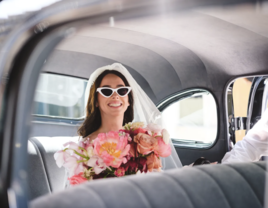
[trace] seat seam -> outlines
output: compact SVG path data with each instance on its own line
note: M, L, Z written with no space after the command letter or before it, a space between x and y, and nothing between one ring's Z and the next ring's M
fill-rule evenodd
M195 208L195 207L192 201L194 201L190 198L190 194L186 191L187 189L183 186L185 185L183 185L172 176L173 175L166 174L167 176L180 186L182 187L182 189L188 198L190 203L191 204L193 208Z
M261 208L263 206L260 199L259 198L256 194L249 182L240 172L230 165L226 165L229 167L239 174L241 176L251 189L253 193L258 200L258 203L259 201Z
M49 180L48 178L48 174L46 168L46 167L43 160L42 155L40 152L40 151L38 147L36 143L35 145L35 142L31 140L31 137L29 140L33 145L40 159L42 168L43 168L45 177L46 178L46 182L49 189L49 193L52 193L51 185Z
M261 164L257 163L251 163L253 164L260 168L261 169L265 172L266 172L266 166L263 167Z
M146 202L147 206L148 207L152 208L151 204L152 205L149 200L145 197L146 195L144 191L134 182L130 179L127 179L129 180L125 180L127 181L132 185L133 185L144 194L142 195L141 195L137 192L142 199L146 199L142 201Z
M103 207L107 208L107 207L104 201L100 196L93 188L90 188L86 190L90 190L90 191L94 193L92 194L96 194L94 195L98 197L99 200L100 198L100 201L103 205Z
M216 184L219 188L219 189L225 198L226 201L230 208L232 208L232 207L227 199L225 192L223 190L215 178L211 175L205 171L203 170L201 171L201 169L195 168L198 170L201 172L202 172L209 176L210 178L211 176L211 178Z

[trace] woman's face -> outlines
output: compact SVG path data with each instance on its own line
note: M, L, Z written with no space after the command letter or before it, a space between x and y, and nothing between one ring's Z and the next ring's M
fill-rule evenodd
M115 92L114 92L111 97L107 98L98 93L97 98L98 98L97 107L99 107L100 111L102 115L107 115L116 116L122 114L124 115L124 113L127 109L129 105L129 101L128 96L122 97L121 97ZM115 89L120 87L125 86L123 80L119 77L113 74L107 74L102 80L100 86L101 87L109 87Z

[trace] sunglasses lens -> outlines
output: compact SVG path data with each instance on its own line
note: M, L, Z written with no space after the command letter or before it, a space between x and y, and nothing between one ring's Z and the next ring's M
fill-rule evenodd
M119 88L121 89L117 89L119 90L117 91L120 96L125 96L128 92L129 91L128 88Z
M112 90L108 89L102 89L101 91L103 95L107 96L111 96L113 92Z

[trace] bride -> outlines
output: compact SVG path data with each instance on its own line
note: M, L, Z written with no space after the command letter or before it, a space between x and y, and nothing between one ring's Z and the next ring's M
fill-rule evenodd
M99 68L90 76L85 94L89 96L88 99L86 109L86 116L85 120L77 132L83 139L92 141L97 137L99 133L106 133L110 131L119 131L126 124L133 121L140 121L146 124L155 123L161 125L161 114L154 104L137 83L128 71L122 64L114 63L114 64ZM244 140L237 144L231 152L227 153L222 162L222 163L248 161L255 161L263 152L267 154L267 132L266 130L268 118L268 111L262 120L248 133ZM171 155L161 159L162 170L182 167L181 162L170 139ZM258 137L260 129L263 129L261 139ZM257 143L257 148L252 150L253 145ZM256 158L251 158L253 154ZM242 152L250 152L248 154ZM259 146L260 151L257 150Z
M138 121L146 123L144 124L155 123L161 125L161 114L149 97L146 94L137 83L129 72L122 64L116 63L99 68L90 76L85 94L89 95L86 108L86 119L78 130L78 134L84 139L88 138L92 141L97 137L99 133L106 133L110 131L119 131L126 124L133 121ZM161 158L162 165L162 169L168 169L182 167L181 162L171 141L170 140L171 150L171 155L165 158Z

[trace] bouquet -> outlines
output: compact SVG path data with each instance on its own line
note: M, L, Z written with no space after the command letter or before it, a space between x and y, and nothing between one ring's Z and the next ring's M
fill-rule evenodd
M142 122L127 123L123 128L117 132L111 131L107 133L102 133L98 134L97 138L92 141L88 137L78 142L80 143L70 142L64 144L65 149L56 152L54 155L58 167L65 167L69 174L69 178L68 179L71 185L79 184L89 180L112 177L121 177L127 175L137 174L139 172L144 173L161 170L161 162L160 157L168 157L171 153L171 148L169 143L170 139L167 130L163 129L158 125L150 123L145 129Z

